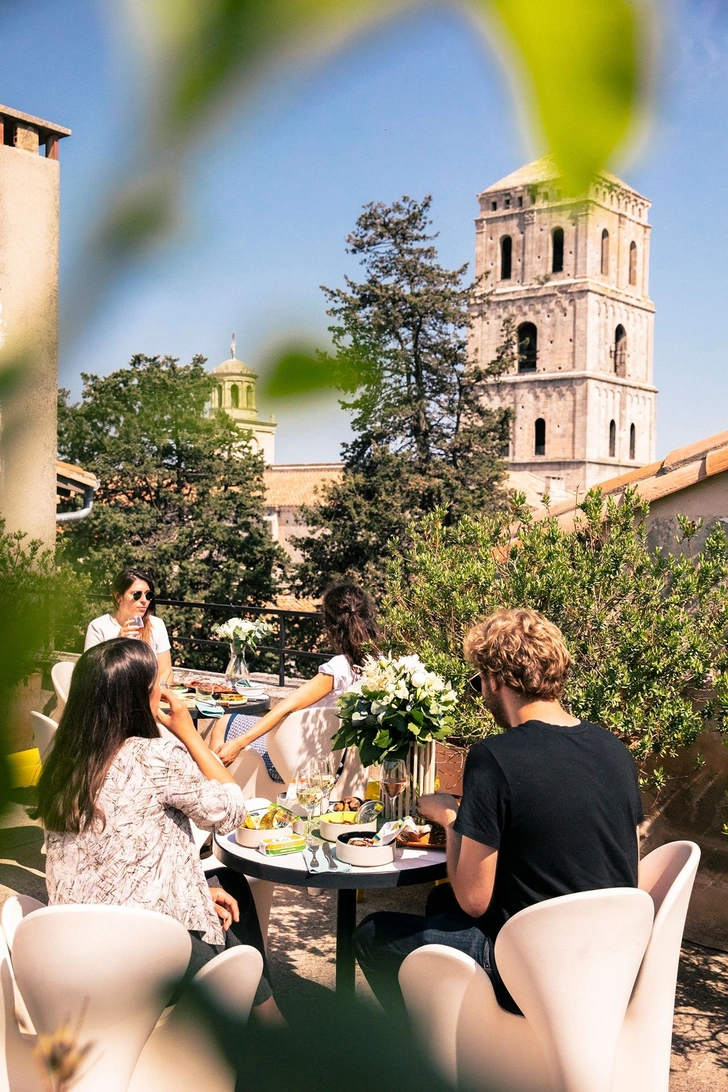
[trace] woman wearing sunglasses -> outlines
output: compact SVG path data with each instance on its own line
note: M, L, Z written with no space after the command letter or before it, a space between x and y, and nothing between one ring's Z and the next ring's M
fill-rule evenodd
M84 650L111 639L121 637L140 639L149 645L156 654L160 679L165 680L172 673L171 647L165 624L155 613L155 591L152 577L143 571L127 568L117 574L112 584L111 593L116 609L95 619L89 624L86 635Z

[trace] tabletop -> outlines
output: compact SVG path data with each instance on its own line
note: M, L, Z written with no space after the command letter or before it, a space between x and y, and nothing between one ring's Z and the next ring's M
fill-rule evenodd
M341 889L386 888L432 882L446 876L446 855L444 850L419 848L397 848L394 863L375 868L352 867L347 871L311 873L307 870L302 853L289 854L282 857L267 857L257 850L241 846L235 841L235 831L227 835L214 835L213 850L217 858L226 866L253 877L291 886L318 887L328 889Z

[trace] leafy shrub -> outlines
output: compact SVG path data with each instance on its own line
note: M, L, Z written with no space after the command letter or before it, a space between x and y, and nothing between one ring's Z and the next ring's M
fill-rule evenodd
M723 731L728 725L728 657L725 640L728 624L728 538L719 524L710 531L702 550L693 556L692 539L699 526L681 518L681 536L674 554L649 549L645 524L648 506L632 489L619 504L596 489L587 494L574 527L563 529L555 518L533 521L521 495L514 498L510 515L466 520L446 527L441 513L423 519L401 557L390 565L382 618L393 649L417 651L429 668L448 677L462 694L470 670L462 658L462 640L468 628L496 608L524 606L541 611L561 628L574 659L565 705L574 715L603 723L625 740L639 762L651 754L670 755L691 743L711 720ZM498 730L478 702L464 700L455 732L470 740Z

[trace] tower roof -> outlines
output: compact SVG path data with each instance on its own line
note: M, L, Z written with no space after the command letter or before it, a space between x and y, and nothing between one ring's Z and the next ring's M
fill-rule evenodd
M233 375L256 376L256 373L243 362L237 359L235 353L236 348L235 337L233 333L231 344L231 357L222 363L213 370L213 374L218 375L232 374Z
M549 155L543 157L519 168L483 190L482 194L534 185L558 179L559 172L553 160ZM604 170L599 173L599 177L630 192L637 194L636 190L608 171Z

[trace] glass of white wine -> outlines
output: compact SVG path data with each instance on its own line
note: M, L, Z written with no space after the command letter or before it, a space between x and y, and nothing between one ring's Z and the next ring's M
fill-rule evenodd
M323 799L324 789L319 762L315 759L309 761L296 775L296 794L299 805L305 810L307 817L306 839L307 845L311 845L311 821L313 812L316 806Z
M404 791L407 781L407 768L404 760L386 760L382 763L380 786L385 805L385 817L388 821L394 818L394 802Z
M323 789L323 796L321 804L321 814L328 810L329 797L336 783L336 771L338 765L333 754L326 755L318 759Z

